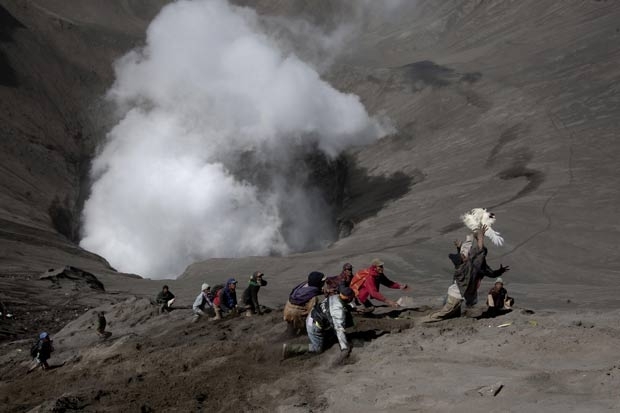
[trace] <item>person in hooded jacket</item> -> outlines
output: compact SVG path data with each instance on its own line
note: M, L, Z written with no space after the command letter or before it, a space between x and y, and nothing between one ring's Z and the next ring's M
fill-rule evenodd
M47 332L43 332L39 334L39 339L36 345L36 355L34 359L34 364L28 371L28 373L32 372L35 369L40 366L44 370L51 369L47 361L51 356L51 354L54 350L51 338Z
M318 296L322 295L322 290L325 280L325 275L317 271L312 271L308 276L307 281L301 283L292 290L283 311L283 318L288 324L290 330L295 334L301 334L305 328L305 320L315 304Z
M330 277L325 280L324 291L325 295L333 295L338 293L340 287L342 286L349 287L353 276L353 268L351 263L345 263L342 268L342 272L338 275Z
M214 305L213 302L213 298L211 294L211 286L207 283L203 283L201 287L201 292L196 298L194 302L192 307L194 315L192 321L192 322L196 322L203 316L207 317L211 315L215 315L213 309Z
M229 278L226 283L225 287L220 290L217 294L214 300L215 319L220 319L224 315L230 313L234 313L237 311L238 305L236 293L236 288L237 282L235 278Z
M242 297L243 304L247 306L246 316L250 316L254 314L262 315L262 311L258 299L258 293L261 287L267 285L267 281L263 279L264 274L259 271L255 271L250 278L248 287L244 291Z

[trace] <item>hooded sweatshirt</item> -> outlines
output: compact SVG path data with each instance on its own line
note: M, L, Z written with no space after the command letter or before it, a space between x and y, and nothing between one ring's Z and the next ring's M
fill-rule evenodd
M303 282L295 287L291 292L289 296L289 302L294 305L303 306L313 298L321 294L322 292L324 274L316 271L309 274L307 282Z
M234 309L237 305L236 289L232 290L230 287L231 284L235 284L237 282L232 278L227 281L226 285L219 293L219 298L220 296L219 303L221 309L230 311L230 310Z

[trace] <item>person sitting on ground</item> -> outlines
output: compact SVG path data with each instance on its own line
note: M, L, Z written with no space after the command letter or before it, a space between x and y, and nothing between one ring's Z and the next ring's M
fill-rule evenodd
M512 307L514 304L514 299L507 295L507 291L504 287L503 279L499 276L495 281L494 285L490 290L487 297L488 310L481 316L485 318L492 318L512 311Z
M313 271L308 275L307 282L303 282L298 285L291 291L283 312L283 318L288 324L289 330L297 335L302 333L305 328L305 321L307 316L310 312L317 301L317 297L321 295L323 286L325 281L325 277L323 273L317 271Z
M264 274L260 271L256 271L250 278L248 287L244 290L242 298L243 302L247 307L246 316L250 316L254 314L263 315L258 299L258 293L261 287L267 285L267 281L263 279Z
M447 300L443 308L436 312L431 314L426 321L429 322L442 320L454 317L460 315L462 303L465 299L466 305L471 306L475 305L477 301L477 292L483 277L497 277L509 270L508 266L504 267L500 264L499 270L492 270L486 262L487 249L484 245L484 237L487 227L483 226L482 228L474 232L472 236L468 236L465 241L460 246L460 264L455 262L456 267L453 279L453 284L449 287Z
M162 291L159 292L157 296L156 301L160 306L160 313L172 311L172 305L174 302L175 297L173 293L169 291L169 287L165 284L162 288Z
M342 268L342 272L338 275L329 277L325 280L324 292L327 296L337 294L342 284L347 287L350 286L351 280L353 276L353 266L349 263L345 263Z
M39 339L35 346L36 346L31 353L34 357L34 365L28 370L28 374L35 369L40 366L44 370L51 369L47 361L51 358L51 354L54 350L51 338L47 332L43 332L39 334Z
M226 283L225 287L220 290L214 299L215 320L220 319L224 315L231 313L236 313L238 309L238 306L236 294L236 287L237 281L233 278L229 278Z
M200 318L204 316L208 317L214 315L213 306L214 308L213 299L210 290L210 285L204 282L201 287L201 291L195 300L192 307L194 315L192 322L197 322Z
M342 286L337 294L329 296L315 305L306 319L306 326L308 337L311 342L307 345L289 344L285 343L283 346L283 358L291 357L309 352L319 354L328 348L330 340L337 339L341 352L336 362L341 363L351 353L351 346L347 339L345 331L346 328L353 326L353 319L350 309L350 304L355 297L354 291L349 287Z
M376 258L373 259L369 268L361 270L355 274L350 284L351 287L355 293L357 298L364 306L364 312L371 312L375 310L370 298L384 302L391 307L398 307L399 305L394 301L387 298L378 291L381 284L393 289L400 289L408 291L408 285L395 282L387 278L384 273L384 262Z

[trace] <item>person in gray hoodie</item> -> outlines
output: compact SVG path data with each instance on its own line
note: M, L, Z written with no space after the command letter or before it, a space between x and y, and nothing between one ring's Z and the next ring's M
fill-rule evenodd
M201 292L196 298L194 302L192 307L194 315L192 322L197 322L201 317L205 316L209 317L209 316L213 317L215 314L213 307L213 298L210 289L210 285L204 282L201 287Z

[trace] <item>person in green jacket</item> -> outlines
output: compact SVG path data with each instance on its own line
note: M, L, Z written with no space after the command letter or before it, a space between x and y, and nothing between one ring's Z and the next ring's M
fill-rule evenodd
M261 287L267 285L267 281L263 279L264 274L260 271L256 271L250 278L248 286L243 293L242 299L247 308L246 312L246 316L252 316L253 314L257 314L262 315L262 311L258 299L258 293Z

